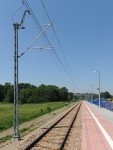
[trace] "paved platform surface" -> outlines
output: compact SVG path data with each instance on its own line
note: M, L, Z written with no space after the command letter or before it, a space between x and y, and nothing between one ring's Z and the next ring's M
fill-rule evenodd
M113 150L113 117L113 112L111 112L102 108L100 108L97 106L96 106L84 101L83 104L82 125L82 150Z

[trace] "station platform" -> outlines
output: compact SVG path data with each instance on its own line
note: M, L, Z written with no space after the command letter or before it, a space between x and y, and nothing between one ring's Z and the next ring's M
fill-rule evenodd
M89 102L83 101L82 110L83 108L82 115L82 150L113 150L113 112L108 111L110 110L106 110L103 108L98 108L100 107L93 105L95 104L90 104Z

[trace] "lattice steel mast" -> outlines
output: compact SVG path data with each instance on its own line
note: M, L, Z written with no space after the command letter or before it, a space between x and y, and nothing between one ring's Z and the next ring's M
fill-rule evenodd
M18 139L19 141L20 137L18 125L18 56L19 58L18 53L18 29L24 29L23 25L26 13L29 13L30 15L30 11L29 10L25 10L20 24L16 23L13 24L14 28L14 133L13 137L14 139Z

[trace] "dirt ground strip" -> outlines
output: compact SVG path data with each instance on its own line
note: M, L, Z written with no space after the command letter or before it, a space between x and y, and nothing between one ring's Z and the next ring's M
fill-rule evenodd
M45 127L46 125L46 127L53 123L58 117L63 115L66 111L68 111L73 104L72 102L70 105L63 108L59 109L47 114L33 120L29 122L27 122L19 126L20 131L21 130L24 129L28 129L28 130L22 133L21 137L22 137L20 141L15 141L12 139L2 143L0 143L0 150L22 150L23 145L25 145L30 142L32 138L36 136L41 134L42 130L41 129ZM11 135L13 132L13 128L9 129L1 133L0 134L0 138L5 136L7 135Z

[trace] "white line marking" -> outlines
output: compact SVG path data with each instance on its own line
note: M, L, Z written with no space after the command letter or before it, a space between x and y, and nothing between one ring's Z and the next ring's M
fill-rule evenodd
M87 105L85 102L86 106L94 119L100 129L104 136L107 141L112 149L113 150L113 141L106 131L98 120L90 109Z

